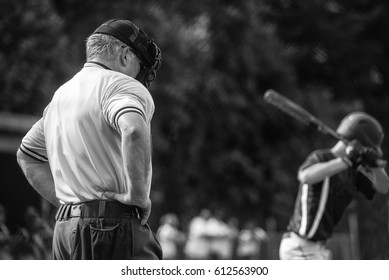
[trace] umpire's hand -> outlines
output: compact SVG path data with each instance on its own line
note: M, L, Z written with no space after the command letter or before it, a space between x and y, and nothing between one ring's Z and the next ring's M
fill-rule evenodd
M151 212L151 208L152 204L150 198L141 201L137 201L133 199L131 199L130 194L126 193L120 194L112 192L107 191L102 195L109 199L115 200L127 205L132 205L136 206L140 208L140 212L141 224L144 225L147 223L149 217Z

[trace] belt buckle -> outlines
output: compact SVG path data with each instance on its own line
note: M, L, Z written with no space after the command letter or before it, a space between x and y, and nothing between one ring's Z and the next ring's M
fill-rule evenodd
M81 205L77 204L76 205L72 205L71 207L71 211L70 213L71 217L81 217Z

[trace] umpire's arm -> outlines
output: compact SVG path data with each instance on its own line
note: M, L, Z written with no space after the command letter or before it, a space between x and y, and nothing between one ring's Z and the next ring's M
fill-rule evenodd
M121 135L121 145L123 161L123 166L128 192L123 194L118 194L110 192L106 192L105 195L109 198L114 199L126 204L136 205L142 209L141 217L142 219L142 224L145 224L151 212L151 202L149 197L151 185L151 174L152 170L151 163L151 145L150 132L147 124L143 116L136 112L127 112L119 117L118 124Z
M20 147L18 150L16 155L18 163L30 185L43 197L54 205L59 207L60 203L56 196L54 182L47 156L44 133L43 122L43 118L42 118L35 123L22 140Z
M43 197L54 205L59 206L60 205L59 201L56 197L55 193L54 182L50 168L49 163L40 161L22 152L20 148L17 152L17 161L25 176L32 187Z

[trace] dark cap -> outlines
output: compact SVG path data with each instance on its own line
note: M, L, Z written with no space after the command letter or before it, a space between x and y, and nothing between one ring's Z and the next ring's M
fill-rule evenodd
M117 19L112 19L107 21L97 28L92 34L105 34L110 35L121 41L132 49L137 56L141 59L143 63L147 65L151 65L154 63L154 59L149 55L148 50L149 40L147 34L137 26L129 20Z

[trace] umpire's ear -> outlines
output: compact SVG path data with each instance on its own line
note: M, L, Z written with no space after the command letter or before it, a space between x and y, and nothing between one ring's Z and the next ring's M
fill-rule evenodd
M123 46L122 47L118 58L119 62L119 65L122 67L126 67L129 62L128 60L131 59L129 49L129 47Z
M126 46L122 46L122 48L118 57L119 69L120 72L133 78L137 76L140 71L141 64L139 58L131 51L130 47ZM137 63L139 66L139 68L136 67Z

